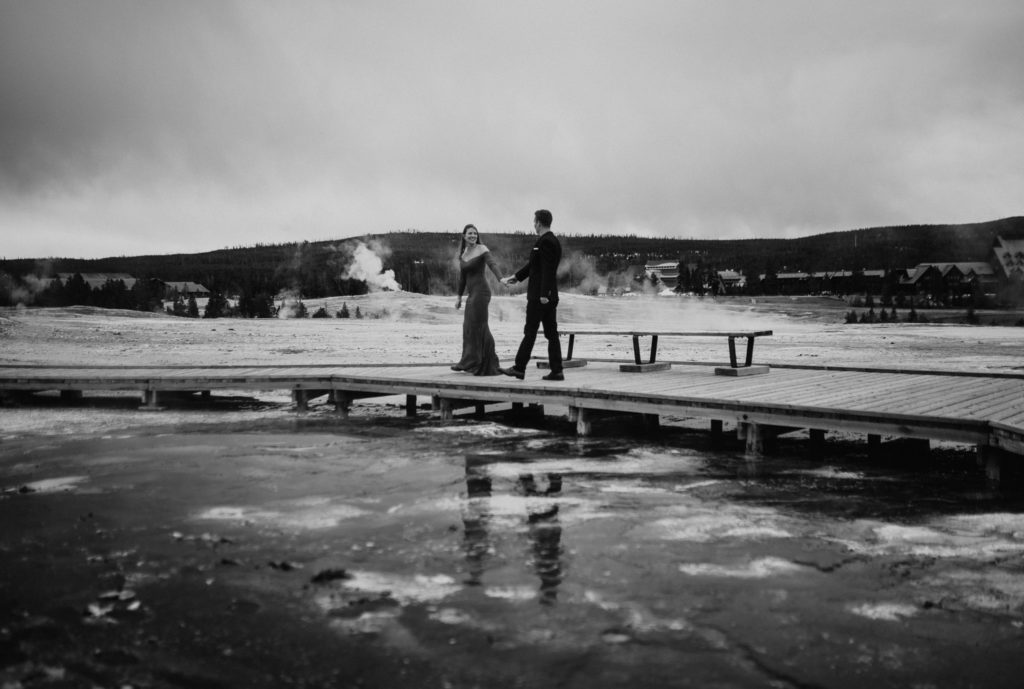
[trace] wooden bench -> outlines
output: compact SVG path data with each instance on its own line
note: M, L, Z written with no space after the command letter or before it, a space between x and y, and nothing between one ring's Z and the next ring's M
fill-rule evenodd
M619 369L626 371L637 372L668 369L671 365L666 362L657 362L657 350L659 337L725 337L728 341L730 367L716 368L716 375L748 375L768 372L768 366L754 366L752 363L755 338L773 335L772 330L751 331L648 331L626 330L574 330L561 330L560 333L569 336L565 361L565 366L579 365L572 359L576 337L580 335L624 335L632 338L634 358L635 364L622 364ZM651 337L650 353L647 362L643 361L640 344L640 337ZM744 362L739 364L736 348L737 338L746 338L746 350Z

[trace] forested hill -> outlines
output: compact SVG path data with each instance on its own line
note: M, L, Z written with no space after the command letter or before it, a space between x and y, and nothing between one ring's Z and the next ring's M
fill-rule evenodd
M406 231L327 241L231 248L201 253L82 259L64 258L0 260L0 271L14 277L32 274L42 277L59 273L127 273L140 278L153 277L168 281L193 281L225 293L276 293L283 289L294 289L309 297L360 292L360 269L393 270L398 283L408 291L444 291L442 284L450 288L454 279L454 256L459 246L459 234ZM989 222L957 225L922 225L857 229L793 239L757 239L735 240L675 239L628 236L561 236L566 256L598 274L612 274L652 261L699 261L708 267L738 270L748 274L776 271L811 271L849 269L885 269L911 267L922 262L989 260L994 237L1024 238L1024 215ZM483 239L504 269L511 270L523 264L533 240L532 234L483 234ZM368 256L380 258L380 265L361 260ZM361 243L374 252L355 251Z

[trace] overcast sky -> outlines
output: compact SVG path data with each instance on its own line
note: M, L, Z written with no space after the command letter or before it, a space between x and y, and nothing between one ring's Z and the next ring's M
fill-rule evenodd
M787 237L890 224L979 222L1024 213L1024 3L1019 0L809 0L429 1L0 0L0 257L100 256L203 251L232 246L332 239L407 229L457 232L470 221L484 232L532 231L532 212L539 207L553 210L556 232L715 238Z

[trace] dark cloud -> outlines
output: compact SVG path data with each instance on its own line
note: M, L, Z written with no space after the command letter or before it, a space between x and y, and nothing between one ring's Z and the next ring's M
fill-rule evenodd
M1020 213L1024 176L1016 162L1024 154L1023 11L1016 1L919 0L899 3L742 2L548 2L334 3L0 0L0 224L21 229L10 255L47 255L58 242L80 254L202 249L264 241L328 238L408 228L455 230L469 218L493 231L527 229L534 207L555 207L561 230L700 236L779 236L888 223L977 221Z

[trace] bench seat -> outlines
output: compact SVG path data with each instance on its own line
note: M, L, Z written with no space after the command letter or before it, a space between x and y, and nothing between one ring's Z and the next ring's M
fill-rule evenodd
M731 331L682 331L646 330L586 329L566 329L559 332L569 336L565 361L572 361L576 337L582 335L590 336L601 335L627 336L632 338L635 364L636 368L631 367L627 370L651 370L657 368L668 368L668 364L657 364L657 348L659 337L725 337L728 341L730 369L752 368L754 341L759 337L771 336L774 332L770 330ZM648 361L643 361L640 346L640 337L651 337L651 345ZM736 350L736 342L737 338L746 338L746 349L744 362L740 365Z

